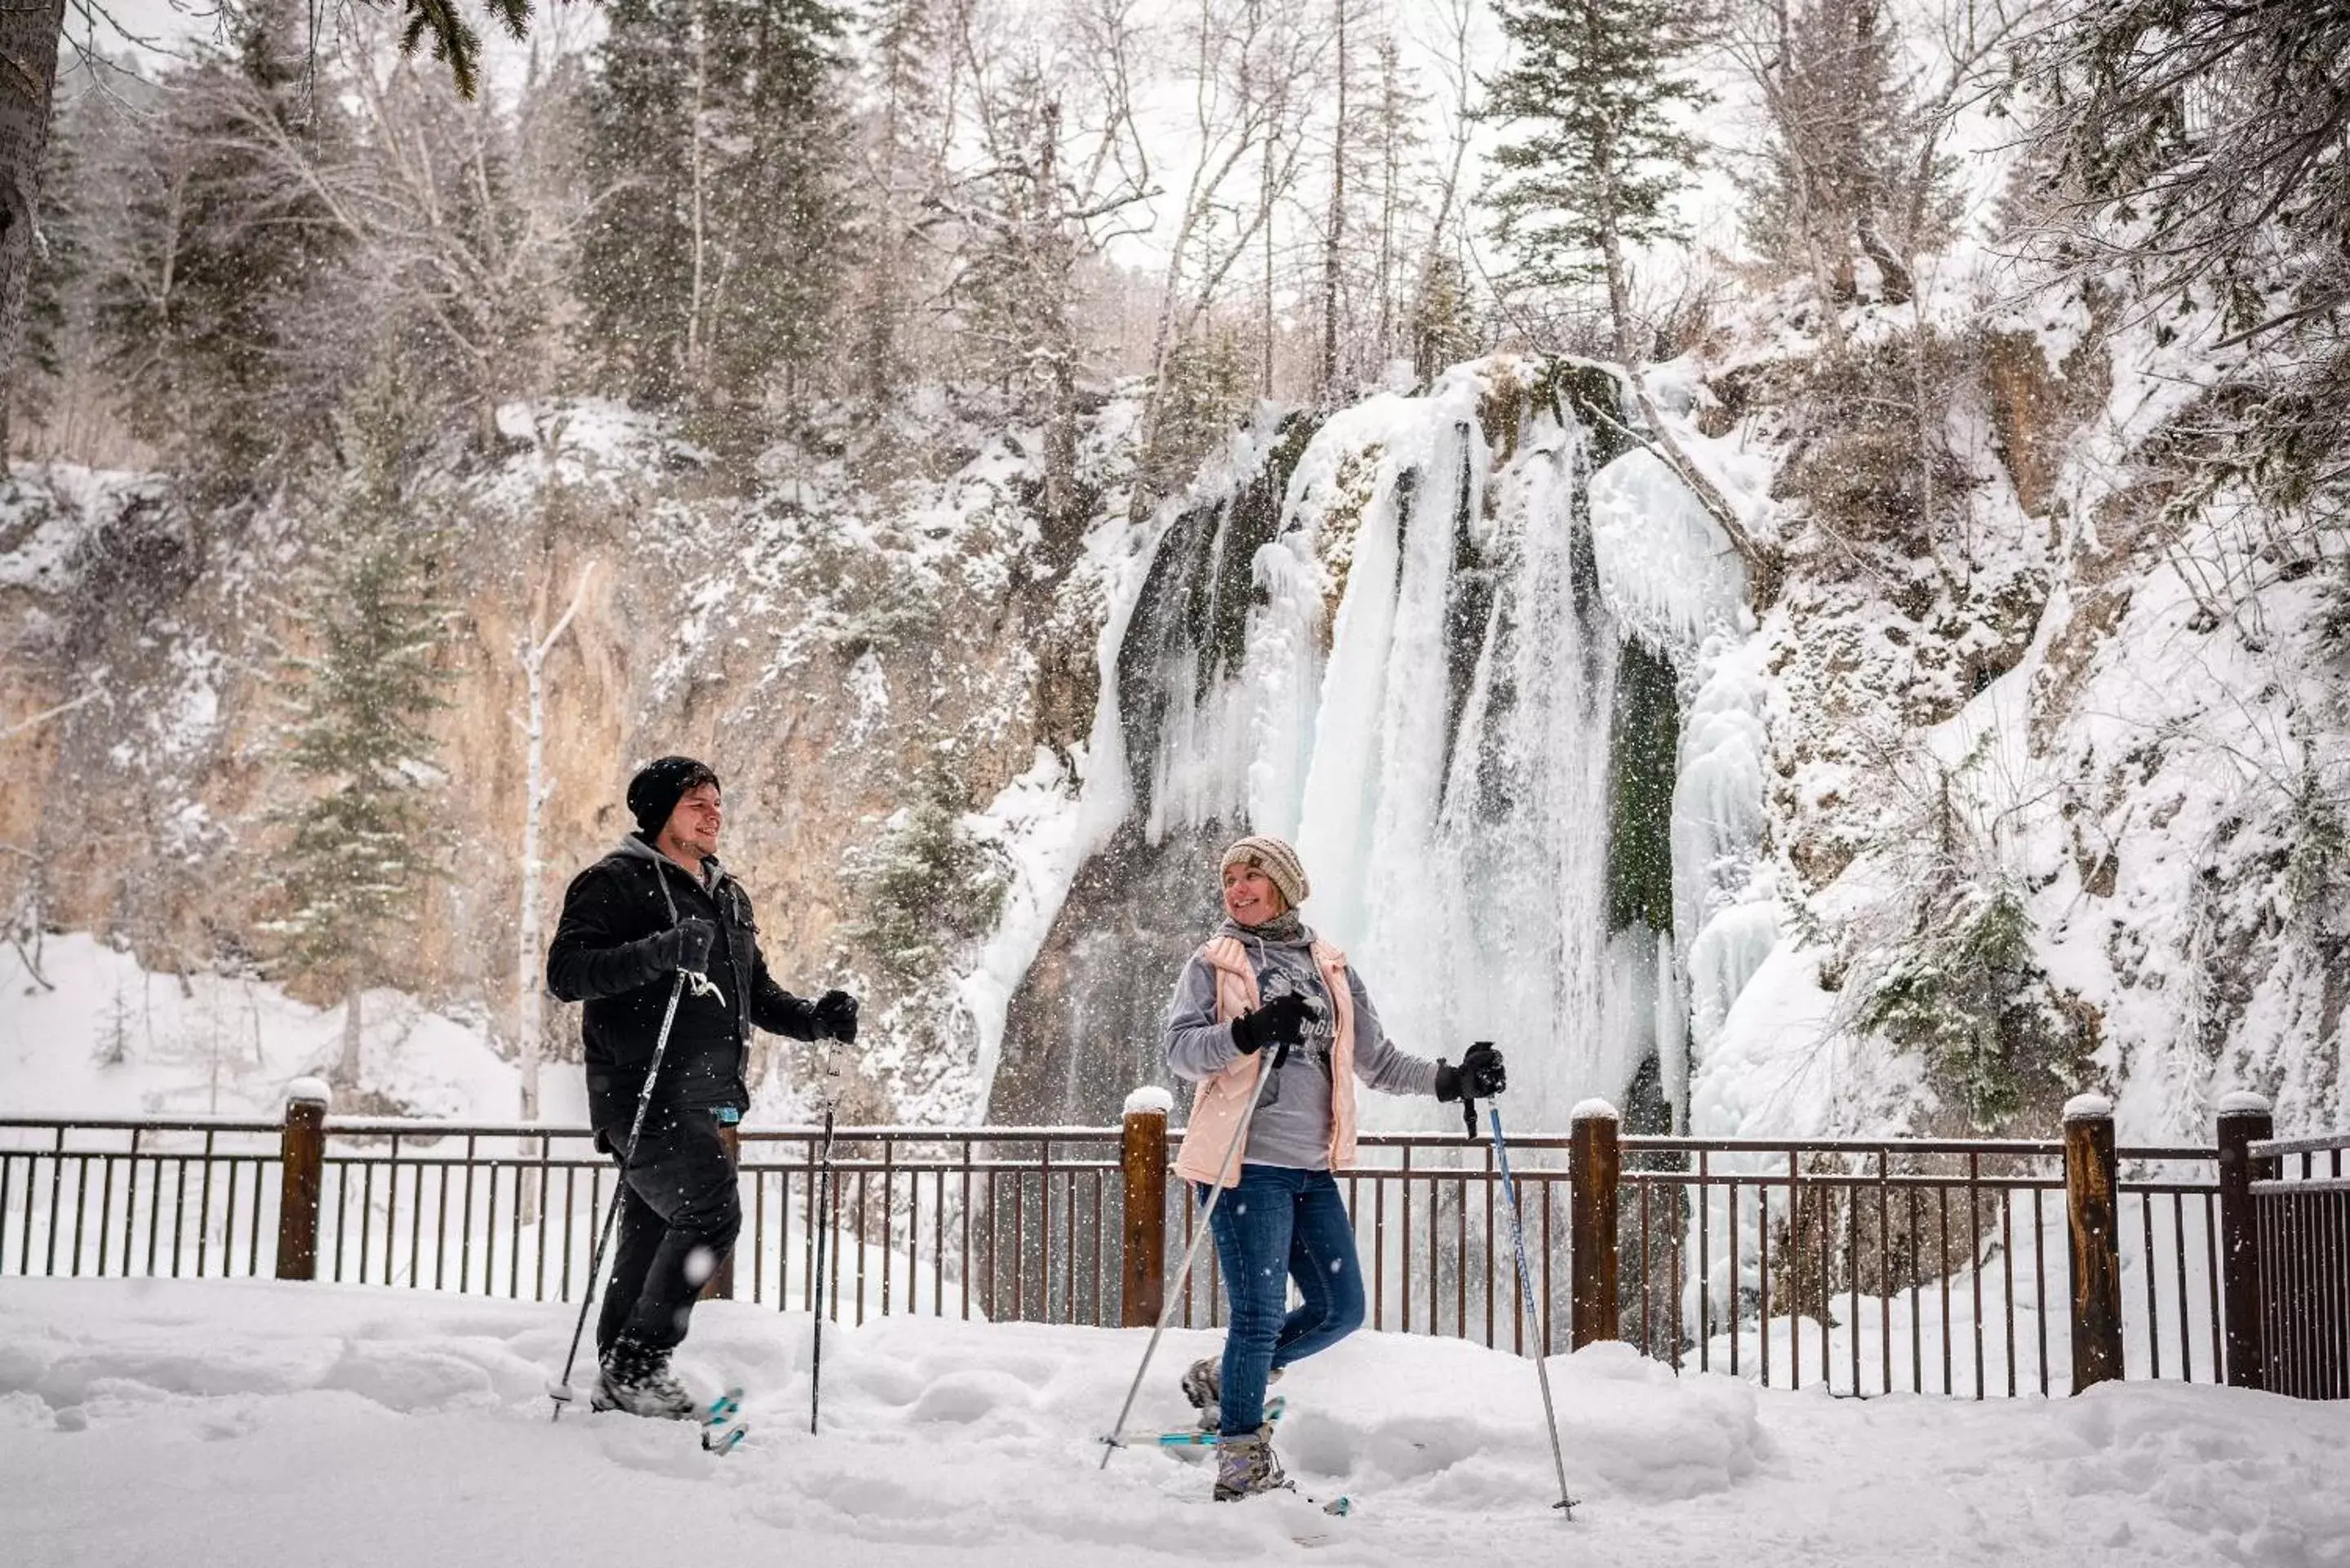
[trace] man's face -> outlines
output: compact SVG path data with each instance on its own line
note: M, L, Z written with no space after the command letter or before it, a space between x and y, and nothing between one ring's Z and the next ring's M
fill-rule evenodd
M1286 907L1276 885L1261 869L1242 863L1227 867L1223 874L1224 906L1229 916L1243 925L1256 926L1277 918Z
M720 791L716 784L705 783L688 791L679 801L666 825L662 836L700 857L715 857L723 818Z

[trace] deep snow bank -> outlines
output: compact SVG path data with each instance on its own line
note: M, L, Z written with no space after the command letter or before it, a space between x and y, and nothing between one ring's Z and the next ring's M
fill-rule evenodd
M827 1334L825 1434L805 1432L806 1318L723 1303L705 1308L681 1368L699 1386L738 1376L751 1387L752 1442L723 1463L698 1453L690 1430L607 1416L547 1424L542 1388L570 1329L565 1309L338 1286L10 1280L0 1285L0 1501L15 1563L510 1563L518 1559L596 1568L689 1559L879 1563L1191 1563L1292 1558L1303 1507L1210 1505L1205 1469L1152 1452L1128 1452L1100 1473L1093 1435L1114 1409L1145 1336L1139 1333L897 1320ZM1292 1471L1310 1489L1351 1491L1358 1508L1317 1563L1669 1562L1677 1564L2158 1563L2350 1563L2350 1500L2342 1485L2350 1410L2210 1388L2117 1385L2074 1401L1831 1400L1668 1371L1614 1345L1553 1362L1570 1471L1586 1506L1571 1526L1549 1512L1550 1459L1528 1364L1455 1342L1365 1334L1296 1371L1281 1440ZM1153 1423L1179 1418L1174 1375L1214 1336L1171 1334L1141 1409Z

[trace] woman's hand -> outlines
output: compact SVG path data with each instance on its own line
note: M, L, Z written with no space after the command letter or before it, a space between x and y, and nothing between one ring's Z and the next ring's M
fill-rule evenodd
M1310 1007L1305 998L1295 993L1280 996L1254 1011L1234 1019L1231 1024L1234 1049L1243 1055L1252 1055L1269 1045L1276 1048L1273 1061L1276 1069L1284 1063L1289 1048L1302 1042Z
M1458 1069L1440 1061L1437 1067L1436 1097L1444 1103L1462 1099L1464 1088L1470 1099L1487 1099L1506 1090L1506 1075L1501 1054L1490 1043L1478 1042L1466 1052Z

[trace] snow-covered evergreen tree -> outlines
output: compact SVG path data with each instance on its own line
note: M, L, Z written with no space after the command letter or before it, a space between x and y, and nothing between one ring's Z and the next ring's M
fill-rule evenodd
M852 288L853 391L869 403L885 402L920 374L917 356L923 306L943 287L937 252L925 236L941 223L949 124L946 17L929 0L872 0L861 24L865 37L861 122L862 169L858 200L864 241Z
M723 201L718 206L719 271L711 297L707 375L714 394L738 401L754 401L769 389L793 403L823 370L825 356L835 340L835 315L853 214L841 189L846 121L839 96L841 13L825 0L745 0L728 14L737 30L726 57L733 100L724 130Z
M1616 353L1628 361L1642 353L1631 304L1627 247L1681 238L1681 228L1668 204L1697 157L1697 146L1677 119L1707 98L1686 67L1700 17L1693 0L1503 0L1498 10L1513 51L1509 65L1491 81L1486 117L1509 128L1492 158L1498 171L1485 194L1497 217L1495 237L1517 260L1516 285L1534 288L1582 290L1604 283Z
M348 999L342 1053L334 1075L348 1085L358 1078L362 992L385 973L385 951L401 915L437 871L442 837L435 802L441 781L427 721L443 703L449 611L433 596L440 529L433 519L417 515L409 498L416 406L389 378L380 378L348 418L345 438L354 463L332 520L311 535L311 560L300 576L308 648L289 659L293 711L286 732L288 767L317 791L283 815L291 835L266 864L286 911L271 923L291 969Z
M1877 271L1877 294L1890 303L1904 302L1913 293L1910 256L1948 232L1950 214L1942 211L1950 161L1937 152L1931 126L1912 88L1902 36L1881 0L1772 0L1752 6L1733 47L1761 92L1770 129L1742 216L1749 238L1764 254L1810 275L1830 309L1857 295L1856 255L1865 254Z
M590 342L639 397L719 408L754 406L774 395L791 400L822 369L832 337L849 213L839 182L845 121L839 98L841 13L824 0L618 0L587 105L590 140L584 160L605 210L584 243L579 275Z
M576 285L586 311L579 336L588 356L627 393L649 402L666 402L682 397L692 290L696 191L693 179L692 86L697 41L673 0L611 0L583 114L586 129L582 160L601 210L582 241Z

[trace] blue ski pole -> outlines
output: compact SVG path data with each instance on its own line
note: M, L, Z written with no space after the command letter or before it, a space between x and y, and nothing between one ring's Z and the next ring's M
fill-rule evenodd
M1526 1254L1518 1194L1510 1165L1497 1106L1489 1101L1487 1106L1491 1138L1502 1176L1511 1223L1523 1310L1535 1340L1535 1361L1559 1488L1559 1501L1553 1506L1571 1520L1575 1501L1569 1495L1552 1392L1548 1379L1542 1322L1534 1295ZM1472 1137L1475 1131L1475 1110L1465 1090L1462 1096L1464 1116Z

